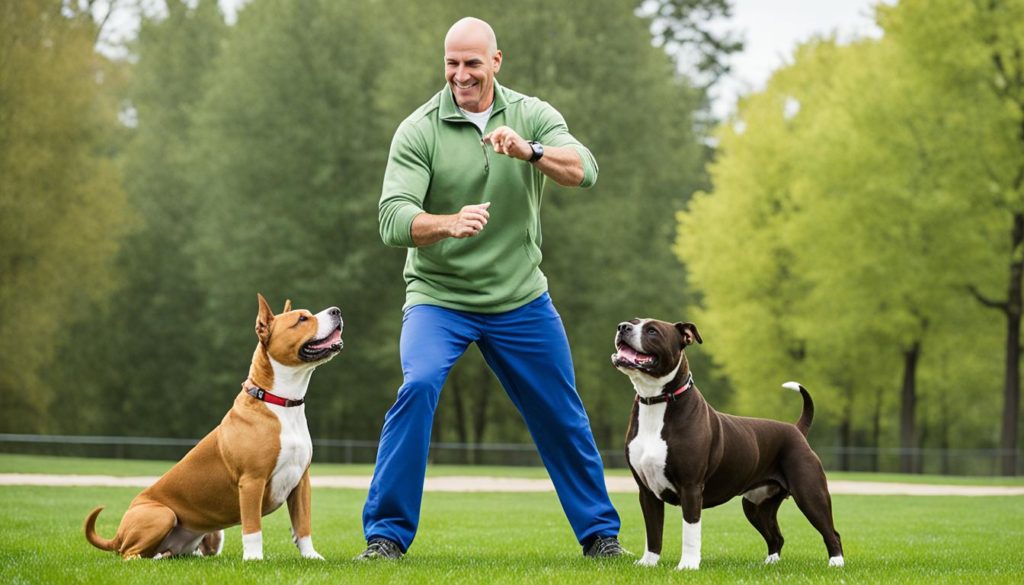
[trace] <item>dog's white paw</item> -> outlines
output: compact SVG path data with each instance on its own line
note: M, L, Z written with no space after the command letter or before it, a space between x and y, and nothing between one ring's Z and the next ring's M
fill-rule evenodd
M324 560L324 558L313 548L311 536L307 536L299 538L292 537L302 557L308 559L313 559Z
M641 558L634 563L641 566L652 567L656 566L660 558L660 555L653 553L649 551L646 551L642 558Z
M841 567L845 566L844 559L842 556L838 556L834 557L830 557L828 565L831 567Z
M780 557L779 553L774 553L767 556L764 562L765 565L774 565L780 561Z
M302 558L308 559L321 560L325 560L323 556L321 556L317 551L314 550L310 551L301 553Z
M683 558L679 563L676 568L678 570L695 570L699 569L700 562L700 558L698 557L696 558Z
M255 533L242 535L243 545L243 561L258 560L263 560L263 543L261 531Z

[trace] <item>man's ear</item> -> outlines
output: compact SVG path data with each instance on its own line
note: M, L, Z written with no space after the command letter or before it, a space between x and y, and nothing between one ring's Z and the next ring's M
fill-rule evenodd
M265 343L269 337L270 327L274 319L274 315L267 302L261 294L257 293L259 308L255 328L256 333L261 342Z
M283 309L281 313L287 313L287 312L291 311L292 307L291 299L287 299Z
M688 322L679 322L674 324L676 328L680 333L682 337L684 347L692 344L695 342L702 344L702 338L695 324Z

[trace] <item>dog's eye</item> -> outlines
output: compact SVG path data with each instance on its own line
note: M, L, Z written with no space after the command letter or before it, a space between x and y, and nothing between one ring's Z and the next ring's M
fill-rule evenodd
M300 315L298 321L300 323L305 321L309 319L304 315Z
M656 335L657 334L657 330L653 328L649 328L646 330L646 334L652 336Z

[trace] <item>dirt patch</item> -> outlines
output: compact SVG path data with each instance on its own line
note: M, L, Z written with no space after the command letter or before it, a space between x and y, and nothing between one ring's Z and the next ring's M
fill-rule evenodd
M998 486L963 486L852 481L837 480L828 482L831 494L877 495L944 496L1024 496L1024 487ZM550 492L555 489L549 479L536 479L466 476L427 477L424 487L425 491L446 492ZM159 479L154 476L121 477L97 475L5 474L0 474L0 485L62 486L147 487ZM369 489L370 476L312 476L313 487L328 488ZM606 477L606 483L611 493L637 493L637 488L634 479L627 477Z

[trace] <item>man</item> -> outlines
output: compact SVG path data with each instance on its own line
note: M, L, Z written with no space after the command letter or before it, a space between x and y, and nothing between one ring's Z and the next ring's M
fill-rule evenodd
M453 364L474 342L524 418L551 477L568 520L586 556L616 556L624 553L617 539L620 521L607 495L601 461L575 382L568 342L560 318L548 297L546 279L541 270L539 206L546 176L564 186L590 187L597 178L597 166L590 152L570 134L561 115L548 104L500 86L494 79L503 61L491 26L480 20L466 17L453 25L445 38L446 87L399 125L391 147L380 204L380 232L385 244L409 248L404 274L407 292L400 348L404 382L384 422L375 470L362 516L368 547L357 559L400 558L413 542L418 524L432 422L442 386Z

